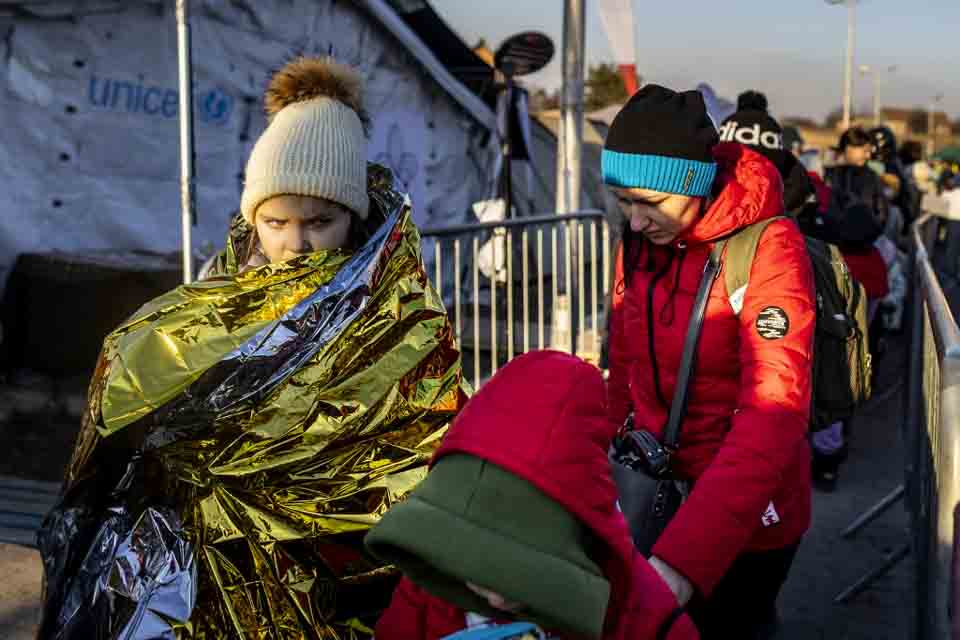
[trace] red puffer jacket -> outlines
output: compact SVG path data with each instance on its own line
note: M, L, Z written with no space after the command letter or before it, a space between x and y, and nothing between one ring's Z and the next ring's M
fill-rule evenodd
M616 489L610 474L606 453L615 431L604 415L606 398L602 376L597 369L566 354L542 350L515 359L486 384L461 412L433 461L458 452L483 458L527 480L587 525L603 545L590 554L612 585L603 640L696 640L699 635L689 617L680 614L676 598L643 557L633 547L623 516L616 508ZM389 607L376 626L376 640L437 640L465 628L466 612L430 595L405 578L397 588Z
M695 482L691 493L654 548L653 553L687 577L703 595L707 596L742 551L775 549L798 542L810 523L810 456L807 439L811 393L811 360L815 316L813 275L804 240L794 222L785 219L770 224L760 241L740 314L735 316L721 275L714 284L708 304L688 406L673 467L678 476ZM752 223L783 214L781 179L775 167L762 156L734 142L715 146L720 189L706 213L670 247L657 247L637 238L633 275L625 286L623 252L618 256L611 322L609 394L612 420L620 425L632 409L637 425L661 437L674 389L686 331L700 278L714 241ZM786 326L782 332L757 331L759 321L774 316Z

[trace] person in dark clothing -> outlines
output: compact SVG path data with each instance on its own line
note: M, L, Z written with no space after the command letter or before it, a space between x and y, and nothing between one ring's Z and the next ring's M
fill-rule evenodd
M903 143L900 147L898 154L901 163L905 168L923 159L923 146L917 141L910 140Z
M859 203L867 206L873 213L877 222L881 228L885 226L889 212L889 204L885 196L883 183L875 172L866 165L873 153L872 137L861 128L855 127L847 130L841 137L837 149L842 156L839 164L826 170L825 181L840 198L847 201L841 205Z
M873 155L875 159L883 163L885 172L894 176L899 183L899 189L896 189L890 203L898 207L904 219L903 231L909 228L909 224L917 217L920 203L920 193L907 171L906 166L898 154L897 143L894 133L887 127L877 127L870 130L869 134L873 139Z
M719 132L721 142L735 142L746 145L772 162L780 174L784 185L784 209L786 214L795 217L800 216L805 208L816 207L816 192L805 168L784 141L784 128L768 113L768 101L764 94L756 91L747 91L738 96L737 111L726 119L720 127Z
M794 126L783 126L783 145L786 150L798 157L803 153L805 142L798 128Z
M955 181L957 175L950 168L946 168L941 173L937 181L937 193L941 195L945 193L953 190Z
M835 150L839 155L837 166L850 166L865 167L871 158L873 151L872 137L861 127L851 127L842 134Z
M873 138L860 127L847 129L841 137L837 149L842 164L826 169L825 180L830 204L812 227L805 228L805 232L839 247L852 274L865 287L871 318L876 311L881 300L889 291L887 264L874 244L883 232L889 213L889 206L882 181L867 164L873 154ZM824 491L833 491L836 487L840 467L847 455L849 434L849 421L839 421L812 434L813 460L812 474L815 486Z

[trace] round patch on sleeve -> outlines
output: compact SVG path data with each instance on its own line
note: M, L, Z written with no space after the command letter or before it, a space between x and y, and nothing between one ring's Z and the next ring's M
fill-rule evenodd
M758 334L763 338L767 340L773 340L780 339L786 336L789 331L790 323L788 315L782 308L775 306L768 306L759 313L756 320L755 325Z

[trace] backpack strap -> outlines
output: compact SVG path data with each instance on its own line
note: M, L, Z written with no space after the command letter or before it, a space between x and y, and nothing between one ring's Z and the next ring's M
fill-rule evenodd
M739 315L742 308L753 262L761 236L768 226L775 221L786 218L784 216L771 217L743 228L728 238L719 242L726 245L726 254L723 265L723 274L729 300L735 314Z
M690 383L695 370L697 348L713 283L719 275L722 265L721 258L723 250L723 243L717 243L712 250L705 265L689 322L678 372L676 385L667 423L664 430L664 446L670 451L676 450L679 445L681 425L686 415Z

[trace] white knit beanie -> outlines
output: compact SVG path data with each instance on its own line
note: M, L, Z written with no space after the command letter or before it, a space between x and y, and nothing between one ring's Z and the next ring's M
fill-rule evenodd
M247 163L244 189L241 200L241 212L248 223L253 224L257 207L269 198L279 195L298 195L325 198L347 207L363 219L367 218L369 207L367 191L366 130L368 119L362 105L362 80L353 68L337 63L330 58L299 58L289 63L275 74L265 94L265 104L270 123L256 143Z

